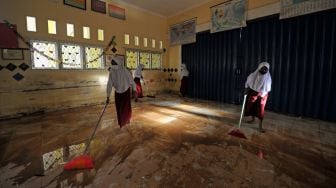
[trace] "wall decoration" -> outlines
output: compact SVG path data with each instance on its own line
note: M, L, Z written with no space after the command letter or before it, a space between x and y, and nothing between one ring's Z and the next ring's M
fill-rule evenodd
M125 10L126 9L110 4L108 4L108 6L109 16L124 20L126 19Z
M15 30L16 32L16 27L15 25L11 25L9 26L5 23L0 23L0 34L1 32L0 39L0 48L17 48L19 47L18 43L18 39L17 35L11 30Z
M30 66L25 63L23 63L19 65L19 68L23 70L24 71L26 71L29 67Z
M281 0L280 20L281 19L288 18L302 15L320 11L329 9L336 8L336 1L334 0Z
M17 81L19 81L23 79L24 77L22 74L18 73L17 73L12 77Z
M14 49L8 49L4 48L6 49L1 49L2 59L5 60L23 60L24 58L23 49L18 49L20 48Z
M192 43L196 42L196 19L194 18L181 23L171 26L170 27L169 35L170 37L170 45L175 45Z
M99 0L91 0L91 10L105 14L106 14L106 2Z
M67 5L81 9L86 10L86 0L63 0L64 4Z
M9 70L12 71L16 69L17 67L17 66L11 63L10 63L5 67Z
M210 32L213 33L222 31L229 30L246 26L246 15L247 9L246 4L246 0L234 0L227 2L216 5L212 7L210 7L211 11L211 28Z

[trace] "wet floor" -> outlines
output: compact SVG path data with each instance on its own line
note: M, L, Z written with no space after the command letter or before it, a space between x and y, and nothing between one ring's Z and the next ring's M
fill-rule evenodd
M217 104L211 102L179 98L169 95L161 95L154 98L143 98L141 102L132 104L133 112L131 123L128 130L119 128L116 123L116 116L113 102L111 103L104 115L89 149L89 155L94 158L95 168L88 170L64 171L62 165L74 157L82 154L84 150L88 139L95 126L104 105L78 108L9 120L0 121L0 187L144 187L327 187L336 187L336 124L266 112L264 124L267 133L258 133L256 124L243 123L241 130L249 139L239 139L228 134L239 121L240 106Z

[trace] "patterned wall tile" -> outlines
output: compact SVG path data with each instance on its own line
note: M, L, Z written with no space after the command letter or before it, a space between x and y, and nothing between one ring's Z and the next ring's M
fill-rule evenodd
M19 73L18 73L14 75L13 78L18 81L22 80L24 77L24 76Z
M5 67L9 70L12 71L16 69L17 67L17 66L11 63L10 63Z
M20 68L24 71L28 69L29 67L30 66L25 63L23 63L19 65L19 69Z

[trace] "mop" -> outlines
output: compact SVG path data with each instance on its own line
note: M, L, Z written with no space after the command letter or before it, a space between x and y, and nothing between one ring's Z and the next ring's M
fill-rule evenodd
M229 132L228 134L232 136L236 136L235 137L247 139L247 138L242 131L240 131L241 122L243 117L246 100L247 96L245 93L244 98L242 108L240 116L240 119L238 125L238 129L235 129Z
M100 122L108 104L109 103L106 103L97 123L93 132L90 138L84 151L83 155L81 155L72 159L71 161L67 162L64 166L64 170L73 170L88 169L92 169L94 166L93 159L88 155L87 154L88 149L90 145L91 141L94 136Z

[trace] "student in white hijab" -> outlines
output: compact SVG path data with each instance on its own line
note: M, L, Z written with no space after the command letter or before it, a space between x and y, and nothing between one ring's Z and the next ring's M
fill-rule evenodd
M181 81L180 92L183 98L184 96L185 98L187 91L188 86L189 70L188 72L186 64L181 64L181 73L180 77Z
M109 77L107 85L107 96L106 103L109 103L109 98L111 94L113 86L115 89L115 103L117 114L118 123L120 127L120 128L129 123L131 118L132 113L131 104L131 88L135 89L135 84L129 71L124 67L123 66L122 58L117 56L112 58L111 63L112 65L110 70L109 71Z
M249 75L245 84L246 91L245 92L247 95L247 101L245 107L245 111L244 116L252 116L252 120L248 122L253 123L256 117L260 120L259 124L259 128L260 132L265 132L265 131L262 127L262 123L264 116L264 111L266 104L268 96L268 94L271 90L271 86L272 82L271 76L269 72L270 66L267 62L262 62L254 72Z
M138 98L142 98L143 96L142 88L140 79L144 80L143 79L142 70L144 69L144 65L142 64L138 64L138 65L135 71L134 72L134 81L136 85L136 93L135 102L136 100L136 103Z

